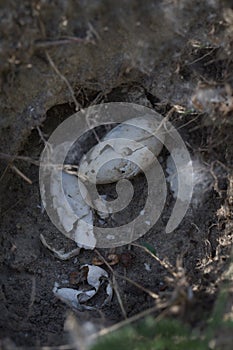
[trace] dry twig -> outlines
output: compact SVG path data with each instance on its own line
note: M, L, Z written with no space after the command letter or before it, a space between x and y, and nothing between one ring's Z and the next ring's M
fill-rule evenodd
M107 261L104 258L101 254L96 248L95 251L97 254L112 273L113 280L112 281L112 287L113 287L117 297L118 301L119 304L123 315L125 319L127 318L127 314L124 307L119 291L119 287L116 280L115 276L115 272L114 271Z
M32 181L23 173L14 165L10 165L10 168L25 181L31 185L32 183Z

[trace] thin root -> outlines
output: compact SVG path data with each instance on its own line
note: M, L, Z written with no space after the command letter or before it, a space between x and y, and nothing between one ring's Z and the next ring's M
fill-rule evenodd
M112 273L113 277L112 286L113 287L117 297L118 301L119 304L123 315L126 320L127 318L127 314L124 307L119 291L119 287L116 280L115 276L115 272L114 271L107 261L104 258L101 254L96 248L95 251L104 263L109 269Z
M32 181L24 174L14 165L11 165L10 168L25 181L29 184L31 185L32 183Z

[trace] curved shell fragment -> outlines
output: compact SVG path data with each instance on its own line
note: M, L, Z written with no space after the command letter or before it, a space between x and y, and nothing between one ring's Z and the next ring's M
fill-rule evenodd
M93 230L93 214L90 206L86 203L85 199L88 195L85 185L74 176L62 172L62 183L59 179L55 170L52 174L52 178L50 190L53 198L53 205L57 212L60 222L64 229L63 232L68 238L74 240L80 248L94 249L96 242ZM62 190L64 193L66 201L63 200Z
M150 115L144 115L143 117L135 118L129 120L117 126L113 129L103 138L102 142L93 147L82 159L79 170L81 174L84 174L92 183L103 184L112 183L126 178L130 178L136 175L142 170L148 168L153 161L153 156L157 156L160 152L163 146L165 132L161 124L161 117L156 118Z
M55 283L53 290L54 295L67 304L71 307L80 311L95 309L94 308L85 304L85 303L98 293L101 283L102 278L108 279L108 273L104 269L94 265L85 264L87 265L83 265L81 269L88 268L87 277L87 284L93 288L89 290L83 289L77 290L70 288L59 288L59 284ZM111 300L113 295L113 291L112 287L109 282L106 287L106 292L107 296L103 304L104 305Z

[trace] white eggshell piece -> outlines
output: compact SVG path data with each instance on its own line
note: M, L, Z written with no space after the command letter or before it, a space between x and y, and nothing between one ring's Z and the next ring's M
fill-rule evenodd
M99 289L100 283L100 279L101 277L105 277L108 278L108 273L102 268L98 266L86 264L82 267L88 267L87 281L89 285L93 287L97 290Z
M76 176L65 173L63 173L62 176L62 183L64 191L65 196L69 204L73 211L77 216L80 219L86 216L90 213L90 208L88 204L87 204L85 200L88 196L88 194L87 190L85 186L82 182L78 180Z
M52 198L53 207L56 209L60 222L64 228L66 232L70 232L73 228L74 224L77 220L77 216L75 214L70 208L69 203L63 200L62 189L62 183L59 181L57 172L53 171L51 174L51 178L50 191Z
M83 289L77 290L70 288L59 288L59 284L55 283L53 290L54 295L67 304L73 308L81 311L87 309L85 310L90 310L94 308L84 304L86 302L92 298L98 291L101 283L100 278L103 277L108 278L108 273L103 269L97 266L87 264L82 266L82 268L88 267L87 282L90 286L94 288L94 289L87 290ZM113 294L113 290L109 282L106 289L107 296L103 304L104 305L112 299Z
M53 200L53 205L57 212L61 224L65 230L65 234L68 238L73 239L80 248L90 249L94 249L96 244L96 239L93 230L93 214L91 208L85 201L85 197L88 198L88 193L84 185L76 176L62 173L62 183L59 181L57 173L52 174L52 180L50 189ZM62 192L63 189L66 201L65 202Z
M82 220L78 221L77 226L75 230L74 236L74 240L79 247L81 248L90 249L94 249L96 245L96 239L93 230L93 216L91 211L89 214L85 216L85 220Z
M131 119L117 126L113 129L103 138L102 142L98 144L88 153L82 159L79 170L81 174L85 175L88 179L90 181L97 184L105 184L115 182L125 178L130 178L136 175L150 166L154 158L147 148L152 152L155 157L159 154L163 146L165 132L161 125L161 121L150 115L145 115L145 116ZM127 141L120 140L118 141L119 137ZM133 144L130 140L136 142Z
M188 195L189 197L190 185L190 178L191 176L193 180L193 164L191 160L185 166L181 165L183 164L182 153L179 149L174 149L172 153L167 159L167 166L166 171L168 174L167 180L170 184L171 191L173 192L173 197L182 201L187 201ZM178 181L179 176L178 175L177 168L179 172L182 172L182 187L180 191L177 190L179 190ZM176 156L176 165L174 162L173 158L173 154L177 155Z
M85 291L81 290L77 290L70 288L59 288L56 283L53 289L53 291L54 295L62 301L74 309L81 310L79 311L87 310L91 310L94 308L89 306L82 304L81 303L85 302L92 298L96 293L96 291L95 290Z

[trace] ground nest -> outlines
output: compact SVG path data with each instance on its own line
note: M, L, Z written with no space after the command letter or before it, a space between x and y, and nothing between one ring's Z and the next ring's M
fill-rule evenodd
M232 317L232 276L226 275L231 263L233 204L233 133L232 43L233 13L229 2L207 1L159 1L154 4L150 1L135 5L130 11L125 4L102 2L87 5L61 1L55 5L45 1L29 2L25 0L19 7L8 1L2 11L3 44L0 51L1 73L0 168L1 201L0 205L1 249L0 330L1 344L5 349L42 347L46 346L57 347L71 342L71 332L68 320L71 316L80 325L92 324L92 334L134 317L141 318L147 312L156 317L166 314L187 324L192 328L202 329L210 316L224 282L228 279L228 300L224 312ZM175 231L166 234L165 228L175 202L172 189L167 181L167 198L162 214L155 226L133 244L110 249L86 250L67 261L60 261L41 244L40 233L54 248L69 251L76 247L75 243L62 235L52 223L43 208L39 190L39 159L47 139L59 124L81 108L111 102L126 102L148 107L159 113L178 130L193 160L195 186L191 203L185 217ZM100 309L81 312L74 311L55 297L52 291L55 282L74 288L82 265L99 262L101 256L108 262L101 265L108 272L114 288L113 301ZM131 180L134 190L133 200L124 211L104 221L95 213L95 224L117 226L129 221L142 210L146 199L147 183L142 173ZM79 142L78 159L86 152L113 126L105 126L88 133ZM113 199L117 197L116 188L113 184L98 186L99 193ZM158 158L166 178L168 150L164 147ZM92 300L92 305L102 305L101 292ZM115 262L109 266L109 254L114 254Z
M170 120L177 128L188 146L194 162L194 169L196 180L192 202L184 220L173 233L165 233L164 226L169 217L174 201L171 191L168 191L167 201L161 217L153 228L133 245L116 248L115 253L121 261L112 267L113 271L118 274L117 287L127 317L133 316L147 309L154 307L155 303L152 293L158 294L161 303L168 302L174 299L174 304L178 303L182 316L193 325L200 322L200 317L206 317L212 308L221 279L229 261L231 238L231 227L226 228L229 219L223 208L230 208L229 196L232 196L232 179L224 160L224 150L228 149L229 142L216 144L216 137L224 139L224 129L212 131L212 127L200 127L204 116L193 113L192 118L171 110L171 106L162 106L164 116L170 113ZM79 271L81 265L95 261L99 257L95 251L82 251L79 256L64 262L59 261L41 243L39 237L41 232L56 249L64 248L68 251L75 247L74 243L63 236L53 225L41 205L38 182L38 166L19 160L14 161L16 165L33 183L29 184L13 172L7 172L8 191L3 199L4 207L2 214L3 249L2 309L1 317L4 322L4 334L13 339L19 345L58 345L65 343L67 335L63 330L68 308L53 295L52 291L55 281L63 282L68 286L73 287L72 276ZM63 120L74 112L74 106L67 104L52 107L47 113L46 119L40 129L32 131L21 152L24 157L38 159L44 146L43 141L55 128ZM112 303L100 311L86 311L77 315L82 322L91 321L99 328L113 324L123 319L122 308L115 293ZM133 201L123 213L114 216L114 225L120 225L131 218L143 205L146 194L146 185L144 177L141 173L133 181L135 192ZM113 184L99 187L100 192L110 195L114 199L115 191ZM84 150L97 142L92 134L85 138ZM160 161L166 172L167 149L160 154ZM99 253L106 259L111 252L109 249L99 249ZM156 104L152 107L161 111L161 106ZM155 259L150 253L154 253L161 261ZM149 101L145 94L144 101ZM183 300L177 301L181 295ZM122 88L118 87L119 95ZM94 302L98 303L98 296ZM137 93L134 100L137 102ZM193 295L189 296L191 290ZM172 275L170 269L174 271Z

